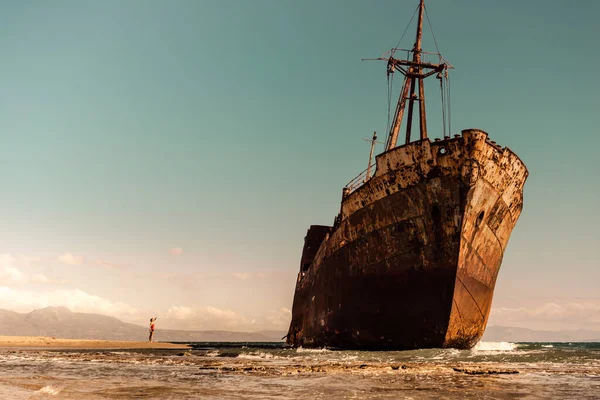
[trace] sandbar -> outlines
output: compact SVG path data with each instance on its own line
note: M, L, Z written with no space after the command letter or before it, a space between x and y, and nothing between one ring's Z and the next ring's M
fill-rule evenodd
M188 349L189 345L163 342L148 342L126 341L93 340L81 339L66 339L50 337L20 336L0 336L0 348L54 348L67 349L71 348L78 349Z

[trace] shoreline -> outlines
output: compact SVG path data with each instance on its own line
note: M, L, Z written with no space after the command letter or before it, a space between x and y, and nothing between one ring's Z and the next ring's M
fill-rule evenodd
M64 349L189 349L190 346L183 344L177 344L166 342L149 342L127 341L98 340L90 339L66 339L50 337L36 336L0 336L0 349L15 348L41 348Z

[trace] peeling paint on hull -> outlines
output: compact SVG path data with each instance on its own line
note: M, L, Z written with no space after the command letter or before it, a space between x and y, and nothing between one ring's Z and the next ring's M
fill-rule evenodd
M344 196L340 213L333 227L311 226L307 233L297 282L287 343L294 346L366 349L406 349L444 347L470 348L480 339L485 329L492 301L494 287L506 245L522 209L522 191L528 172L521 160L508 148L503 149L489 141L487 134L479 130L465 130L461 136L432 143L427 139L395 148L377 156L375 175L355 191Z

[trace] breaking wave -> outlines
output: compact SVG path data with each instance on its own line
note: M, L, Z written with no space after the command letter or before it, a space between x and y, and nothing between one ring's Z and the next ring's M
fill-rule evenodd
M299 353L320 353L331 352L331 350L329 350L326 348L307 348L299 347L295 350Z
M52 396L59 394L61 390L60 388L56 388L50 385L43 387L36 392L37 393L49 395L53 395Z
M515 343L509 342L479 342L473 347L472 351L511 351L515 350L519 346Z
M252 399L345 398L355 397L366 398L484 398L493 392L501 397L540 398L597 398L597 380L600 375L600 343L496 342L480 342L472 350L442 349L428 349L397 351L368 351L325 349L296 349L256 343L234 344L196 344L196 349L184 351L152 349L131 351L127 354L93 350L0 350L0 399L25 400L30 399L129 398L229 398L239 396L241 387L244 397ZM472 375L507 374L502 377L486 379Z
M273 354L271 354L263 352L254 352L252 353L244 354L240 354L236 357L238 358L247 359L270 359L274 358Z

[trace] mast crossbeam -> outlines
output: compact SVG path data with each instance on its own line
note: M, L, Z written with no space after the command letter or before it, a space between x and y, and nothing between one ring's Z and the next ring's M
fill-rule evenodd
M419 62L419 63L413 61L405 60L398 60L391 57L387 59L389 64L396 66L403 66L432 69L438 70L441 68L447 68L447 65L445 63L441 64L436 64ZM382 58L379 60L387 60Z
M439 54L422 51L423 19L425 11L424 0L420 0L418 21L415 44L412 50L406 50L394 48L381 57L372 60L387 61L388 65L387 69L388 75L398 71L404 75L404 81L386 143L386 151L396 147L405 109L408 101L408 114L406 120L406 144L410 143L412 130L415 102L418 108L420 135L421 140L427 138L427 126L424 87L424 79L438 73L438 79L447 78L447 70L454 67ZM424 62L421 55L431 54L439 56L439 63ZM412 60L393 58L394 53L398 50L407 51L407 59L412 52Z

